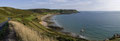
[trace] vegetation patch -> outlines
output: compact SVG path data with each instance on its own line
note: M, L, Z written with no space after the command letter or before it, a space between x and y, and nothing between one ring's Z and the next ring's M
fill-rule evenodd
M0 29L0 40L5 39L5 38L9 33L9 28L8 30L9 24L7 22L4 27L3 27L1 31Z

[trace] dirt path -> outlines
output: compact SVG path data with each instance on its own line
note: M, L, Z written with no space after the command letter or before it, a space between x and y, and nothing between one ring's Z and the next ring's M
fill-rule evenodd
M11 26L13 25L9 25L9 33L5 40L3 41L16 41L16 35L13 27Z

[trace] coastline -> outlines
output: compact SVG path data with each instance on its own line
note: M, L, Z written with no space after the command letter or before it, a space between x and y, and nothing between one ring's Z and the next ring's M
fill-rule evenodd
M39 23L46 27L46 28L50 28L54 30L57 30L55 29L59 30L63 30L63 28L57 25L53 20L54 19L50 19L55 15L58 15L56 14L48 14L46 15L45 15L41 17L41 21Z
M76 38L82 38L82 39L90 40L88 38L81 35L79 35L72 32L63 31L64 30L64 27L61 27L59 24L57 24L56 19L53 19L53 16L55 16L55 15L61 15L61 14L50 14L50 15L44 15L43 17L45 16L45 18L41 20L43 21L43 23L45 22L47 25L45 26L45 24L42 24L44 26L51 29L55 30L64 34L69 35L69 36L76 37ZM107 38L103 40L113 40L119 37L120 37L119 33L118 35L115 35L112 38ZM57 28L62 28L61 30L57 30ZM53 24L55 24L53 25ZM47 16L47 17L46 16ZM55 26L55 27L54 26ZM53 27L54 27L54 28ZM102 41L102 40L101 41Z
M51 19L54 17L52 16L59 15L61 14L48 14L46 15L45 15L41 17L41 21L39 23L46 27L47 28L49 28L62 33L73 37L86 39L84 36L75 34L76 33L64 31L63 32L64 28L65 27L62 27L58 24L57 24L55 19Z

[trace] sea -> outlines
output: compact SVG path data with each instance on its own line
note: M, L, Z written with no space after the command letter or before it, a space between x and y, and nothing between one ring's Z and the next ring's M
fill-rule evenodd
M79 13L67 14L56 15L51 18L54 19L55 23L59 26L63 27L64 29L64 31L69 32L76 33L76 34L84 36L86 39L91 40L103 40L109 38L110 38L115 34L120 34L120 11L80 11Z

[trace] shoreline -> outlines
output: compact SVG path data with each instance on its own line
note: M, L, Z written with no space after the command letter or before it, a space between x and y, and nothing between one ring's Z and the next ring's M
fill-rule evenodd
M61 15L59 14L48 14L46 15L45 15L41 17L41 21L39 23L46 27L47 28L49 28L57 31L62 33L73 37L86 39L84 36L76 34L76 33L64 31L63 32L64 28L65 27L62 27L55 22L55 21L56 20L51 18L56 15Z
M62 33L73 37L80 38L84 39L89 40L88 38L81 35L79 35L75 33L71 32L63 31L64 29L64 27L62 27L58 24L56 23L56 19L53 19L53 16L58 15L62 15L60 14L52 14L48 15L41 16L43 17L46 16L46 19L45 17L43 21L42 19L43 22L47 24L46 27L45 24L41 24L44 26L47 28L49 28L57 31ZM112 39L120 37L120 35L117 35L113 36L114 37L103 39L106 40L112 40ZM49 26L50 24L52 26ZM54 28L54 26L55 26L55 27ZM60 29L61 28L63 29ZM59 29L61 30L58 30ZM101 39L101 41L102 41L102 40ZM48 24L49 24L49 25L48 25Z
M56 30L56 29L59 30L57 29L63 30L63 28L57 25L53 20L54 19L50 19L55 15L58 15L56 14L48 14L46 15L45 15L41 17L41 21L39 23L46 27L46 28L50 28Z

